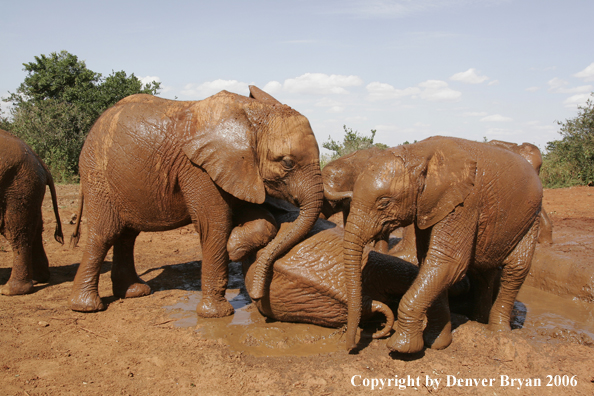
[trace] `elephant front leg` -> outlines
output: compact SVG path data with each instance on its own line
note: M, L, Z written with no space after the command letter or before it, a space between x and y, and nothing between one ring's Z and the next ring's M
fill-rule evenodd
M420 267L419 274L408 291L404 295L399 305L398 314L398 321L395 327L395 333L389 340L387 345L390 350L405 353L413 353L421 351L426 341L428 346L439 349L448 346L451 342L451 325L446 291L454 283L462 278L469 263L473 246L474 234L472 227L467 227L464 222L455 221L461 215L457 211L447 216L446 219L432 228L426 257ZM426 314L433 316L428 318L429 328L425 338L423 338L423 320ZM433 303L434 307L430 309Z
M203 254L201 278L202 294L202 299L198 304L196 311L198 316L206 318L216 318L228 316L234 314L234 309L225 297L225 292L227 287L229 272L228 267L229 259L226 244L229 235L220 235L217 237L210 236L203 239L202 248Z
M122 298L130 298L150 295L151 289L138 275L135 269L134 260L134 244L139 232L128 230L121 235L114 245L113 256L113 261L111 275L113 292L114 296Z

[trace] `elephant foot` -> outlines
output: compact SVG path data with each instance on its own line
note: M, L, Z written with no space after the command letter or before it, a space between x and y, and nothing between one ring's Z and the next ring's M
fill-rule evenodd
M226 300L224 296L218 298L210 296L206 297L205 295L199 303L196 309L198 316L205 318L219 318L229 316L234 313L234 309L230 303Z
M114 283L112 288L114 296L121 298L133 298L151 295L152 291L149 285L144 282L139 277L137 282L131 284L125 285Z
M443 349L449 346L453 340L451 332L451 322L447 322L447 324L441 328L440 332L439 329L434 329L437 331L432 331L428 328L424 331L423 336L424 342L426 346L432 349Z
M31 281L15 281L10 279L5 285L0 288L0 294L9 296L16 295L22 295L31 293L34 289L33 282Z
M70 299L70 306L71 310L81 312L92 312L101 311L105 309L105 307L101 300L100 296L95 292L86 293L78 292L72 292Z
M49 270L45 271L34 271L32 276L33 280L33 284L43 283L47 283L50 279L50 275Z
M398 323L395 329L395 333L391 336L387 343L387 346L390 351L404 353L415 353L420 351L424 348L424 343L423 336L421 332L415 332L412 334L403 330Z

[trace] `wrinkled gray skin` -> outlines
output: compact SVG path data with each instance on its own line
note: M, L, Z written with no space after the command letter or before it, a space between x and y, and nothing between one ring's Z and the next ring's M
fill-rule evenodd
M63 243L63 238L55 190L52 177L43 161L21 140L5 131L0 130L0 232L10 243L13 253L13 265L10 278L7 283L0 288L0 293L6 295L18 295L30 293L34 290L34 284L47 281L50 277L48 261L43 245L42 236L43 227L42 212L41 208L47 185L50 190L56 222L54 237L58 242Z
M328 221L320 219L304 240L299 243L274 263L269 295L254 302L260 312L267 317L281 321L309 323L330 327L341 327L347 323L347 302L342 249L343 229ZM392 328L394 316L388 304L400 298L411 285L418 273L418 267L395 257L382 254L366 248L364 254L362 276L363 297L362 320L370 319L377 311L387 318L385 326L372 336L378 338L387 335ZM228 250L233 261L243 262L246 288L249 294L253 287L254 268L252 255L272 239L278 228L286 226L297 217L298 212L295 208L274 200L267 200L266 205L250 205L233 218L237 225L232 232L228 244ZM437 306L431 308L430 320L425 331L427 337L436 336L449 315L444 314L445 307Z
M89 230L84 254L73 283L69 306L76 311L90 312L104 309L98 290L100 267L109 249L113 246L113 262L111 274L114 295L120 297L138 297L151 293L149 286L138 277L134 265L134 243L140 232L169 230L192 223L199 235L203 255L202 270L202 299L197 308L198 315L204 317L222 317L234 313L231 304L225 299L229 258L226 246L232 227L232 212L246 202L263 203L267 195L291 202L300 208L300 215L292 225L283 230L263 249L256 266L254 298L261 298L265 295L272 262L305 236L319 216L323 198L323 190L317 142L307 118L255 87L250 86L250 98L224 91L200 101L172 101L148 95L133 95L122 100L102 114L88 134L80 156L81 194L79 220L84 199ZM73 238L78 240L78 223Z
M351 351L356 345L355 338L361 310L361 275L362 253L365 245L387 231L414 224L418 258L421 264L419 274L400 302L398 312L398 322L387 346L392 350L405 353L419 352L425 344L432 347L443 348L451 343L451 325L448 320L434 341L423 337L423 321L429 307L438 300L447 305L447 289L471 270L483 275L473 279L477 311L474 316L482 320L488 317L489 327L494 330L510 329L510 315L516 295L529 271L537 236L542 199L542 186L537 174L528 162L510 151L489 145L455 138L433 137L417 143L388 149L368 161L354 188L350 214L345 227L344 258L349 304L347 332L347 348ZM493 278L501 270L501 283L494 302Z

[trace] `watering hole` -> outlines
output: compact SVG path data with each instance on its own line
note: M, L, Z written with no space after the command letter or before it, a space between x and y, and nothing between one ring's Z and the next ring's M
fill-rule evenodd
M201 291L188 292L186 296L175 304L164 307L177 327L192 327L205 338L217 340L227 345L233 350L257 356L304 356L344 350L343 329L327 328L311 324L280 322L263 317L252 303L245 288L227 289L226 297L235 309L235 314L229 317L216 319L199 318L194 311L201 298ZM534 335L533 342L544 342L552 338L594 346L594 305L555 295L530 286L524 285L518 294L512 315L512 329L521 328L530 335ZM231 271L230 285L237 286L242 284L242 279L233 279L239 276L238 272ZM376 340L372 342L385 342L385 340Z

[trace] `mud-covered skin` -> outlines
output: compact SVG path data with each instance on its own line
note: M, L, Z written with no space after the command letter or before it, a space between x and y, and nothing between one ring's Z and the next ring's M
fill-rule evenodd
M529 162L538 175L540 173L540 169L542 165L542 156L540 151L537 146L529 143L523 143L520 145L514 143L496 140L492 140L486 143L494 146L505 148L521 156ZM538 243L553 243L553 226L545 208L543 207L540 214L540 221L538 239Z
M300 207L301 214L292 226L282 231L264 248L256 267L256 297L263 297L266 288L265 280L274 259L295 244L311 229L321 210L323 191L317 143L308 121L305 117L252 85L249 98L224 91L201 101L171 101L148 95L134 95L124 99L102 114L89 133L80 156L81 196L80 215L84 199L89 228L85 251L73 284L69 307L76 311L90 312L105 309L98 294L98 282L101 265L108 250L114 246L112 274L114 296L135 297L150 294L150 288L137 275L134 264L134 242L140 232L168 230L192 223L199 234L203 254L202 267L202 284L203 298L196 310L201 317L220 317L232 314L234 310L224 296L228 280L228 254L226 246L232 227L232 213L247 202L262 203L267 195L286 200ZM78 239L78 225L73 240Z
M361 310L361 268L363 247L382 233L387 227L391 230L414 224L418 259L421 264L418 276L399 303L397 327L387 346L392 350L405 353L417 352L423 348L422 323L429 307L437 301L447 303L446 290L470 271L483 274L473 280L477 320L489 321L489 327L494 330L510 329L510 315L517 292L528 274L536 242L542 199L542 186L536 173L529 163L519 156L505 149L457 138L433 137L417 143L388 149L368 161L354 188L350 214L345 227L344 255L349 305L347 336L347 349L355 348L355 336ZM493 303L494 289L492 279L502 267L500 287ZM449 321L443 327L443 334L448 333Z
M364 164L382 149L374 148L359 150L330 162L322 170L322 175L324 186L324 202L322 208L322 213L326 219L337 213L342 212L343 216L343 221L346 222L350 209L353 188L356 180L359 175L364 168ZM375 247L379 252L387 254L389 245L389 233L386 233L375 242Z
M341 327L347 323L347 304L342 245L344 230L331 222L320 219L304 240L299 243L283 256L275 261L268 296L254 302L263 315L281 321L310 323L330 327ZM388 305L395 304L411 285L418 272L418 267L395 257L379 253L367 247L364 253L364 264L362 276L364 301L363 306L363 320L371 318L376 311L388 316L388 324L373 337L384 336L391 329L393 314ZM252 289L254 271L253 262L254 246L273 238L276 224L285 227L298 216L296 209L273 200L268 200L266 205L250 205L249 215L236 217L240 225L233 230L228 245L229 252L243 262L246 289L249 295ZM441 341L436 342L437 334L442 327L441 322L450 316L444 312L449 307L436 304L429 313L430 319L425 334L429 344L436 348L443 347ZM241 256L238 250L246 255Z
M23 141L5 131L0 130L0 232L9 242L13 252L13 264L10 278L7 283L0 288L0 293L6 295L18 295L30 293L35 289L33 284L47 282L50 277L48 259L44 250L42 238L43 224L41 207L47 186L49 186L56 218L56 226L54 237L58 242L63 243L63 238L60 219L58 211L55 189L51 175L44 163Z

